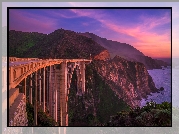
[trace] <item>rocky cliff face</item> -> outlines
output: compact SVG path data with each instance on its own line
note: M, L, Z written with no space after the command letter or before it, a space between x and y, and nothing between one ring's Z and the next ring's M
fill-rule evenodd
M97 72L103 77L110 86L112 90L116 92L117 95L125 101L132 107L137 106L137 105L140 106L140 102L141 98L145 98L146 96L152 92L156 92L157 90L153 81L151 77L148 73L145 66L141 63L137 62L128 61L118 56L117 56L112 59L113 60L101 61L96 61L96 64L95 64Z
M94 60L106 60L110 59L110 55L108 51L106 50L103 51L97 55L95 57L94 55Z
M68 101L69 115L69 126L99 126L103 125L109 121L111 115L113 115L117 113L118 112L125 110L129 110L129 106L121 99L118 98L118 97L113 91L110 87L100 75L99 77L99 75L95 69L95 65L94 62L90 63L91 64L86 65L85 73L86 85L86 90L85 88L86 93L82 96L79 96L79 94L77 94L76 80L77 80L76 72L75 70L72 76L71 85L69 91Z

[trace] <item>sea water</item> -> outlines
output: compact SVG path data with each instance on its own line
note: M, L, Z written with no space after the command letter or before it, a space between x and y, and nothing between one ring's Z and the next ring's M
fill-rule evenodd
M160 89L162 86L164 89L165 90L154 93L152 93L146 97L148 98L146 99L142 99L141 102L141 107L147 104L145 103L147 102L154 101L158 104L160 104L165 101L170 102L171 102L172 95L171 92L172 91L171 86L171 68L169 67L165 67L167 68L159 69L148 70L149 75L152 77L153 81L155 84L156 88Z

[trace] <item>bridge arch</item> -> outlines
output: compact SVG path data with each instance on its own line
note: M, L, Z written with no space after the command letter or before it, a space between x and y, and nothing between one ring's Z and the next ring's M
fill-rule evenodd
M49 66L57 64L59 64L63 61L52 61L48 62L45 60L41 60L43 61L33 62L29 64L26 64L14 66L11 66L9 69L9 89L14 88L25 78L31 74L37 71L38 70L43 68Z
M9 90L19 85L21 81L22 81L26 78L31 74L38 71L39 70L46 67L51 66L58 64L61 64L60 75L60 89L59 87L60 103L60 122L61 126L68 126L68 114L67 107L68 95L69 91L67 90L70 86L72 75L71 77L72 70L77 67L80 71L78 76L79 77L78 81L81 88L85 91L85 63L90 63L91 61L92 60L80 59L49 59L45 60L34 58L36 59L25 58L27 59L15 58L10 60L12 64L13 61L14 63L9 68ZM55 116L53 116L57 121L57 115L55 115L57 112L57 104L54 105L56 106L52 106L54 101L58 103L57 101L57 89L55 85L56 90L52 89L54 88L53 86L51 90L49 86L50 93L49 98L51 97L50 102L51 106L51 113ZM37 120L37 110L35 114L34 112L35 117L34 117L36 122ZM37 109L37 98L34 99L36 99L35 104L34 104L36 108L34 109ZM74 63L69 66L66 66L69 64L66 63ZM43 95L43 100L45 103L45 99L44 96L46 95ZM45 109L45 104L44 102L43 105L43 109ZM52 73L49 73L49 76L52 77ZM37 94L37 90L36 89L35 92L36 96ZM23 62L21 63L23 64L15 64L19 62L19 63ZM45 91L46 93L45 89L43 89L43 93ZM56 109L56 113L52 113L55 111ZM36 83L36 88L37 89L37 84ZM37 82L37 76L35 79L36 79ZM52 96L56 96L56 97L52 97ZM41 90L40 86L39 89ZM67 68L69 67L70 69Z

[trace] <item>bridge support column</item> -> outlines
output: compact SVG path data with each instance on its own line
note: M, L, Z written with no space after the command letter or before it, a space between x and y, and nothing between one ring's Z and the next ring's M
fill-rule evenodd
M44 66L43 73L43 112L45 112L45 68Z
M60 77L60 110L61 126L68 126L68 122L67 107L67 98L66 100L67 94L67 62L65 61L64 60L61 64Z
M46 80L47 84L46 93L47 101L46 99L47 104L46 105L48 108L49 110L49 67L46 68L47 72L47 78Z
M30 76L30 84L29 97L30 104L32 104L32 73Z
M36 86L35 91L35 100L34 113L34 125L37 126L37 92L38 88L37 83L37 72L35 72L35 88Z
M24 78L24 93L26 99L26 78Z
M81 84L82 88L82 92L84 95L85 91L85 62L81 61L83 62L80 62L80 66L81 76L82 86Z
M41 69L39 69L38 79L39 81L39 105L41 105L41 86L42 82L41 77Z
M54 81L53 79L52 81L52 66L50 66L49 79L49 110L50 114L54 119L54 108L53 110L54 103L54 99L53 101L54 96L53 89L53 85L52 85Z
M56 73L56 66L54 64L54 71L55 81L55 85L54 98L55 105L54 108L54 114L55 112L54 116L55 114L55 120L57 123L57 80L56 76L57 78Z

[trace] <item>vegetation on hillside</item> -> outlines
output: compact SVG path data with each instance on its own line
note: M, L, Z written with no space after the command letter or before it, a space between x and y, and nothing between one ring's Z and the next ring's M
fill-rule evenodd
M40 58L70 58L68 59L75 58L89 58L90 54L93 58L95 56L106 49L105 48L101 46L93 40L84 36L80 35L75 32L67 30L62 29L58 29L48 35L39 33L32 32L25 32L15 31L13 30L9 31L9 56L11 57L15 56L16 57L26 57L33 58L31 57Z
M37 117L38 126L56 126L58 125L54 119L49 115L48 114L43 112L41 108L38 108L38 112ZM34 106L28 102L26 104L27 117L28 121L28 126L34 126Z
M172 121L171 118L172 117L171 112L171 103L165 102L164 102L161 104L156 104L155 102L151 101L146 104L146 106L144 106L141 108L139 107L134 109L130 109L130 111L126 111L118 112L117 115L111 116L111 118L109 122L108 121L107 126L171 126Z
M69 112L69 126L102 126L111 118L109 117L119 111L124 110L128 111L129 110L129 106L122 100L118 98L118 97L98 74L96 70L94 68L94 64L91 64L86 66L86 92L87 93L82 96L75 95L77 94L76 81L77 78L75 72L74 73L72 79L71 87L70 90L68 106Z
M109 86L109 82L107 83L98 73L95 69L95 65L93 63L86 66L86 94L81 96L77 94L77 88L76 84L77 78L75 72L73 74L69 97L68 107L69 121L69 126L171 126L171 104L166 102L161 104L157 104L153 102L148 103L147 106L141 108L131 109L129 107L123 100L118 98L118 97ZM9 56L24 57L49 58L89 58L89 55L95 56L105 49L93 40L75 33L76 32L60 29L48 35L37 33L28 33L13 31L9 31ZM42 110L38 110L38 126L55 126L56 122L46 113L43 113ZM29 126L33 126L33 119L34 115L33 106L27 103L27 111L29 123ZM136 80L136 74L133 69L129 69L131 70L126 71L126 77L131 82ZM128 63L129 68L136 68L132 62L124 62L124 68L128 68L126 63ZM118 73L123 74L124 71L118 72L121 71L117 68ZM123 90L118 86L116 86L117 90ZM108 70L113 70L111 69L115 67L109 67ZM154 64L152 59L150 64ZM142 79L145 77L139 77ZM136 87L135 83L133 87ZM146 94L147 91L143 92ZM152 81L151 79L147 79L151 81Z

